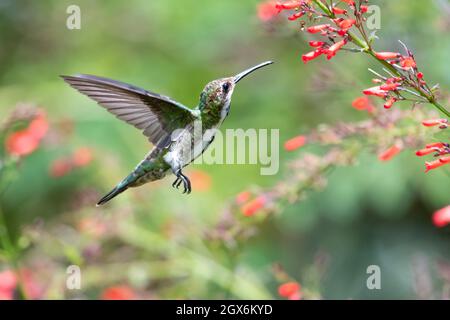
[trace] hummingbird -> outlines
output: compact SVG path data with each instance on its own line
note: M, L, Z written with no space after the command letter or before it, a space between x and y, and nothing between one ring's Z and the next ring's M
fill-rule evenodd
M164 178L168 174L173 173L176 178L172 186L178 189L183 183L183 193L189 194L191 190L191 182L182 170L205 151L214 139L214 135L229 113L232 94L237 83L246 76L259 69L274 62L266 61L243 71L234 76L217 79L208 83L201 92L198 104L195 108L191 109L173 100L169 97L145 90L129 84L106 78L84 74L80 74L72 76L61 76L65 82L83 94L94 100L101 106L118 118L132 125L141 131L153 145L152 149L130 174L121 181L108 193L98 201L97 206L104 204L129 188L141 186L146 183ZM201 130L195 130L195 123L201 123Z

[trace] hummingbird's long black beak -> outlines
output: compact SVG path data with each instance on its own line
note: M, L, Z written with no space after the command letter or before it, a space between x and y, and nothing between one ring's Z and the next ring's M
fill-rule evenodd
M254 71L263 67L269 65L273 63L272 61L267 61L252 67L240 73L233 77L234 83L236 83L240 81L243 78Z

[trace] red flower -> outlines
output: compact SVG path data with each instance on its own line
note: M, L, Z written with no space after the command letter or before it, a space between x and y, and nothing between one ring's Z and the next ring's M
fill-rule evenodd
M436 148L423 148L425 149L418 150L416 153L417 156L423 156L436 152Z
M359 97L353 100L352 105L356 110L366 110L369 112L373 112L375 108L374 107L372 103L370 101L368 97L364 96L360 97Z
M279 13L279 11L276 6L276 3L272 1L268 1L263 3L258 4L257 9L257 15L260 20L264 22L266 22L270 20Z
M430 119L422 121L422 124L427 127L431 127L441 125L445 125L449 122L448 121L447 119Z
M69 159L61 158L53 161L50 166L49 170L49 174L51 177L55 177L55 178L64 176L69 173L72 169L72 163Z
M43 138L48 130L49 126L44 114L39 114L36 118L31 121L27 129L28 132L35 138L39 140Z
M0 272L0 300L12 300L14 295L14 290L17 284L17 278L14 272L10 270L7 270Z
M334 19L335 23L343 30L346 31L352 27L356 22L356 20L352 19Z
M330 25L328 24L321 24L323 25L318 25L309 27L305 30L310 33L317 33L322 31L330 27Z
M327 59L329 60L336 55L337 51L339 51L347 42L347 40L345 39L342 40L334 44L326 51L327 55Z
M399 147L400 146L394 145L388 149L380 154L379 157L378 157L380 161L389 161L401 151L401 148Z
M447 206L435 212L432 217L433 224L437 227L443 227L450 223L450 205Z
M245 203L249 200L251 196L251 192L247 191L242 191L244 192L241 192L237 195L235 200L238 205L241 205Z
M415 60L411 57L404 57L400 62L400 66L405 69L414 68L416 67L416 63Z
M296 20L300 18L304 15L305 12L301 11L299 12L297 12L292 15L288 17L288 20L292 21Z
M397 101L397 98L393 97L391 98L387 101L385 102L384 107L384 108L389 109L391 108L393 104Z
M322 54L323 52L323 50L319 48L319 49L310 52L302 55L302 61L306 64L307 62L312 60L316 58Z
M302 135L300 135L288 140L284 143L284 149L287 151L293 151L305 145L306 143L306 137Z
M378 59L382 60L395 59L400 57L402 56L398 53L394 52L376 52L375 55Z
M332 10L334 14L347 14L347 10L341 8L335 7L333 7Z
M419 79L423 79L424 76L422 72L418 72L417 74L417 78Z
M294 281L292 281L280 285L278 288L278 292L281 297L288 298L292 297L295 295L299 294L299 293L301 289L301 285L298 283Z
M192 188L196 190L197 191L207 191L211 188L212 182L211 176L207 173L203 171L199 170L191 170L189 174L190 179L192 184Z
M19 156L24 156L30 154L38 148L39 144L39 139L37 139L27 130L22 130L13 133L6 138L5 146L8 153L12 155Z
M346 3L347 3L347 4L352 6L353 4L354 6L354 0L341 0Z
M381 91L382 90L389 91L393 91L397 90L397 88L401 85L398 83L386 83L388 84L384 84L380 86Z
M369 88L364 90L363 93L363 94L367 95L371 95L380 97L384 98L387 96L387 92L386 91L381 89L380 86L376 86L376 87Z
M448 147L448 144L446 144L441 142L437 142L435 143L428 144L427 143L426 148L439 148Z
M368 6L364 5L361 5L360 8L362 13L366 13L368 10Z
M110 287L104 290L101 296L101 299L106 300L131 300L136 299L136 296L134 292L130 287L123 285L121 286L116 286Z
M430 162L426 162L425 164L426 168L425 172L429 172L431 170L435 169L444 165L450 163L450 156L448 157L446 157L435 160Z
M40 114L30 122L27 128L13 133L6 138L5 145L7 152L12 155L19 156L24 156L30 154L38 148L40 141L45 135L48 129L48 123L43 114Z
M248 217L252 216L257 212L264 208L266 204L266 198L263 196L258 196L258 197L252 200L241 207L241 211L243 215Z
M309 41L309 45L312 47L322 47L325 43L326 42L320 41Z
M75 167L82 167L88 165L92 160L92 153L90 149L86 147L81 147L76 150L72 157L72 162Z

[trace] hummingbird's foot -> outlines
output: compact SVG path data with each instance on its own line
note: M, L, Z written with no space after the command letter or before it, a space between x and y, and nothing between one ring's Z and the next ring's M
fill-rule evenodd
M187 193L187 194L191 193L191 183L188 177L184 175L181 171L182 170L178 170L176 173L177 178L176 179L173 183L172 186L178 189L182 182L184 188L183 193Z

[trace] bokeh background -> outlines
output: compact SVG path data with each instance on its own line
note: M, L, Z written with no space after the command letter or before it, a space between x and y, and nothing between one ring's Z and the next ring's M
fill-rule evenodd
M330 62L320 60L304 65L299 57L307 50L305 37L294 25L281 22L263 24L257 16L258 1L141 0L115 1L60 1L2 0L0 4L0 121L5 120L17 108L36 108L47 115L49 130L37 150L17 163L7 187L1 196L1 232L4 239L0 253L0 271L22 270L23 293L29 298L53 299L127 297L150 299L205 298L279 298L277 287L283 281L294 280L301 284L304 298L342 299L443 298L450 287L450 234L448 228L438 228L432 224L431 216L434 211L449 204L449 171L442 170L423 174L423 160L414 156L414 150L405 150L389 162L380 162L374 152L361 152L355 165L335 169L327 175L327 186L322 192L310 192L303 200L281 207L277 215L247 217L226 209L242 191L271 187L290 173L286 163L318 148L309 144L293 153L280 149L280 172L273 176L260 176L258 165L195 165L186 172L193 179L194 189L189 197L171 188L172 178L127 191L102 208L94 207L97 199L130 172L151 147L141 133L118 120L64 83L58 76L62 74L87 73L116 79L170 96L190 107L195 107L202 87L210 80L234 74L249 66L269 59L277 62L241 82L234 93L232 110L223 128L279 128L281 142L310 130L321 124L363 121L368 115L351 108L352 101L370 81L370 61L359 55L339 54ZM400 49L396 40L401 39L409 45L426 75L445 90L450 88L449 50L450 3L446 1L372 1L382 7L382 27L376 47L382 49ZM250 234L225 240L210 236L226 212L239 216L234 217ZM81 7L81 30L66 29L67 7L72 3ZM66 289L67 269L70 264L81 267L82 285L80 290ZM379 265L382 273L382 290L367 290L368 265ZM66 164L73 156L81 162L75 167ZM399 108L410 109L410 105L402 104ZM15 298L22 296L16 287Z

